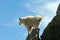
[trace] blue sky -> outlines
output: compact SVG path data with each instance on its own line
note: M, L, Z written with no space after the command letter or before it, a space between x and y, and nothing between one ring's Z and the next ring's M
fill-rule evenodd
M28 34L26 29L25 26L20 26L18 20L19 17L22 17L32 15L32 16L39 15L43 17L43 18L39 26L40 30L40 35L41 35L44 29L47 25L52 19L56 14L57 13L55 13L59 3L60 3L60 1L58 0L0 0L0 40L25 40L27 35Z

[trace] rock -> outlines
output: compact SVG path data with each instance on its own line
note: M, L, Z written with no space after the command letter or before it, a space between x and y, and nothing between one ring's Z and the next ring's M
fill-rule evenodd
M57 14L48 25L45 29L42 35L41 34L41 39L44 40L60 40L60 3L58 9L56 13Z
M58 15L60 15L60 5L59 3L58 9L56 13Z
M35 30L34 28L30 34L29 33L26 39L27 40L40 40L39 35L39 28L35 28Z

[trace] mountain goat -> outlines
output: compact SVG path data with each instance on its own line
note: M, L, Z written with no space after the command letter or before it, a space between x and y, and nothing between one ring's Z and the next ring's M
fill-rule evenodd
M24 25L25 25L28 31L28 32L32 30L32 28L38 28L38 26L42 18L41 16L29 16L25 17L19 18L19 25L23 24Z

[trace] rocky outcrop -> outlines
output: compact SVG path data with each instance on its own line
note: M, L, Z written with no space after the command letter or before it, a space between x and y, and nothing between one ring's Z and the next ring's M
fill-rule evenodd
M60 40L60 4L59 4L56 14L56 15L48 25L45 29L42 35L41 34L41 39L44 40Z
M34 28L30 34L29 33L26 39L27 40L40 40L39 35L39 28L36 28L35 30Z

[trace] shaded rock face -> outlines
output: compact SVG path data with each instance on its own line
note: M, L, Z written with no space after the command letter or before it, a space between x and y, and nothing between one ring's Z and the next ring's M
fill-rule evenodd
M56 13L57 14L48 25L45 29L42 35L41 34L41 39L44 40L60 40L60 3L58 9Z
M56 13L58 14L56 15L60 15L60 5L59 3L58 9Z
M27 40L40 40L39 35L39 28L36 28L35 30L34 28L30 34L29 33L26 39Z

